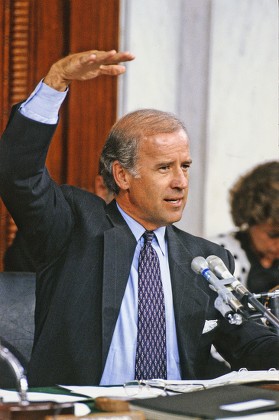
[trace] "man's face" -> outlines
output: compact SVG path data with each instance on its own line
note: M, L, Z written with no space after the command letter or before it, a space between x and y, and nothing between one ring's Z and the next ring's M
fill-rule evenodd
M261 265L266 268L270 268L275 260L279 259L279 227L267 222L268 223L264 223L250 227L249 230L250 237L254 248L259 257Z
M186 203L188 190L189 167L191 162L188 139L186 133L182 129L173 133L165 133L154 135L142 140L138 151L137 170L138 176L133 176L125 170L125 178L126 182L124 188L122 183L120 194L117 197L118 204L132 217L147 229L150 230L173 223L181 219L182 213Z

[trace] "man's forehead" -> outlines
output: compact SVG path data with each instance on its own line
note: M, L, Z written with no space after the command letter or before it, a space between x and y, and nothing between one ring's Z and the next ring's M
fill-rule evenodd
M140 141L140 145L144 146L157 145L164 146L168 147L169 145L174 144L175 145L184 143L185 147L189 147L189 139L187 134L183 129L179 129L174 132L167 133L163 132L150 135L143 136L141 140Z

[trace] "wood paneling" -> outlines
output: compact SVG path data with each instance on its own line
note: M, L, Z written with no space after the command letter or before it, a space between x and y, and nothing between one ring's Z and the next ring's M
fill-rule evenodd
M118 48L119 14L119 0L50 0L46 1L34 0L1 0L0 5L0 39L1 55L0 81L1 85L0 94L1 119L0 128L2 133L10 112L11 105L25 99L39 81L47 72L52 63L68 53L92 49L110 50ZM77 82L70 85L70 93L62 108L59 127L51 146L47 162L51 174L58 183L70 183L91 190L93 189L94 179L98 169L98 158L106 136L116 117L117 89L117 79L102 77L99 79L83 83ZM14 223L0 200L0 271L3 270L3 255L8 244L12 241L15 231Z
M9 65L9 45L10 23L10 1L4 0L0 4L0 37L1 41L0 58L0 82L1 86L0 93L0 129L2 133L2 131L7 122L9 111L9 102L8 95L9 89L8 85ZM7 213L1 200L0 201L0 258L1 258L7 246L7 236L6 232L7 222ZM0 259L0 270L2 265L2 260Z
M109 129L115 121L116 115L116 99L117 79L104 76L98 79L93 80L85 84L73 84L71 88L71 95L69 103L69 119L71 123L71 129L68 135L68 167L67 182L91 190L98 170L97 164L101 149ZM118 1L110 0L106 2L107 7L96 8L94 2L87 0L83 0L83 10L81 10L79 0L73 0L71 4L70 23L70 43L72 51L80 51L90 49L107 50L118 49ZM77 21L82 22L82 27L77 25ZM77 156L81 157L80 161Z
M29 52L30 40L29 36L30 20L30 12L33 5L28 1L22 1L18 0L10 1L5 0L1 18L1 28L3 31L3 61L1 82L3 79L3 93L2 98L3 114L1 120L1 130L4 128L9 114L11 105L24 99L28 93L29 67L28 63L29 59ZM16 232L15 224L3 205L1 205L1 240L0 251L2 256L7 246L11 244Z

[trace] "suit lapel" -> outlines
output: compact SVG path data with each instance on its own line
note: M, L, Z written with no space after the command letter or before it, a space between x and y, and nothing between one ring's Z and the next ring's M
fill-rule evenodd
M182 372L185 366L187 376L194 368L194 363L205 320L206 309L208 305L209 297L199 286L200 278L191 270L191 262L193 258L199 255L199 250L195 243L194 237L189 236L189 241L185 240L185 235L182 242L171 225L167 230L169 262L171 276L174 306L177 334L179 346Z
M200 278L191 270L191 260L199 254L199 249L195 243L194 237L189 235L189 241L185 240L185 234L181 242L174 226L168 226L167 231L169 262L171 276L175 316L178 341L182 370L183 375L190 375L194 370L194 363L205 320L206 309L208 305L209 297L199 286ZM105 363L111 342L113 333L126 287L136 246L136 240L126 223L117 209L115 201L107 207L107 215L113 227L104 232L104 264L103 287L103 308L102 321L103 329L102 333L103 339L103 368Z
M107 215L113 226L104 232L104 258L103 291L103 304L102 325L103 347L103 364L105 363L111 342L113 333L129 276L136 245L136 240L126 223L118 211L115 202L107 207Z

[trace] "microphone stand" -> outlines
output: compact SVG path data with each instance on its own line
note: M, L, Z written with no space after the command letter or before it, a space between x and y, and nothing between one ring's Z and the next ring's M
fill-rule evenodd
M19 403L9 403L1 402L0 407L0 419L21 420L43 420L47 418L56 418L57 415L62 414L74 414L74 406L73 402L64 402L60 403L52 401L45 400L33 402L28 401L27 395L28 387L28 382L24 372L24 368L16 357L5 347L0 342L0 358L7 362L11 368L16 378L18 395L20 399Z
M233 277L222 281L225 284L231 285L232 289L240 296L240 301L245 303L249 302L255 309L261 313L263 317L264 317L273 325L278 329L279 329L279 319L273 314L262 304L257 300L256 295L255 295L247 290L246 287L237 281Z
M15 376L16 377L18 394L19 394L20 402L23 406L28 404L27 394L28 388L28 384L27 379L24 372L24 369L16 357L5 347L0 344L0 358L7 362L12 369Z
M264 297L269 297L274 298L279 297L279 289L277 289L272 292L268 292L255 294L254 295L255 298L260 299Z
M225 287L225 283L220 281L211 270L209 270L207 261L202 257L198 256L193 259L191 265L192 270L198 274L200 274L210 283L209 287L216 292L218 296L215 300L214 306L222 315L222 316L228 320L230 324L234 324L239 325L243 322L242 317L244 310L242 303L237 299L229 289Z
M274 326L279 330L279 319L257 300L254 294L253 294L241 283L230 274L226 275L227 269L222 260L216 256L210 256L205 260L203 257L199 256L192 259L191 267L196 274L201 274L210 283L210 287L218 293L218 297L215 303L215 308L220 311L223 316L228 319L230 323L241 324L241 318L242 314L246 318L252 318L251 311L248 304L250 304L257 312L256 316L258 317L263 316ZM227 312L228 305L237 315L241 315L235 320L231 315L229 317ZM235 293L235 296L231 291L232 289ZM222 277L222 281L220 281L220 276ZM208 268L210 267L213 271L213 272ZM213 274L216 273L217 277Z

